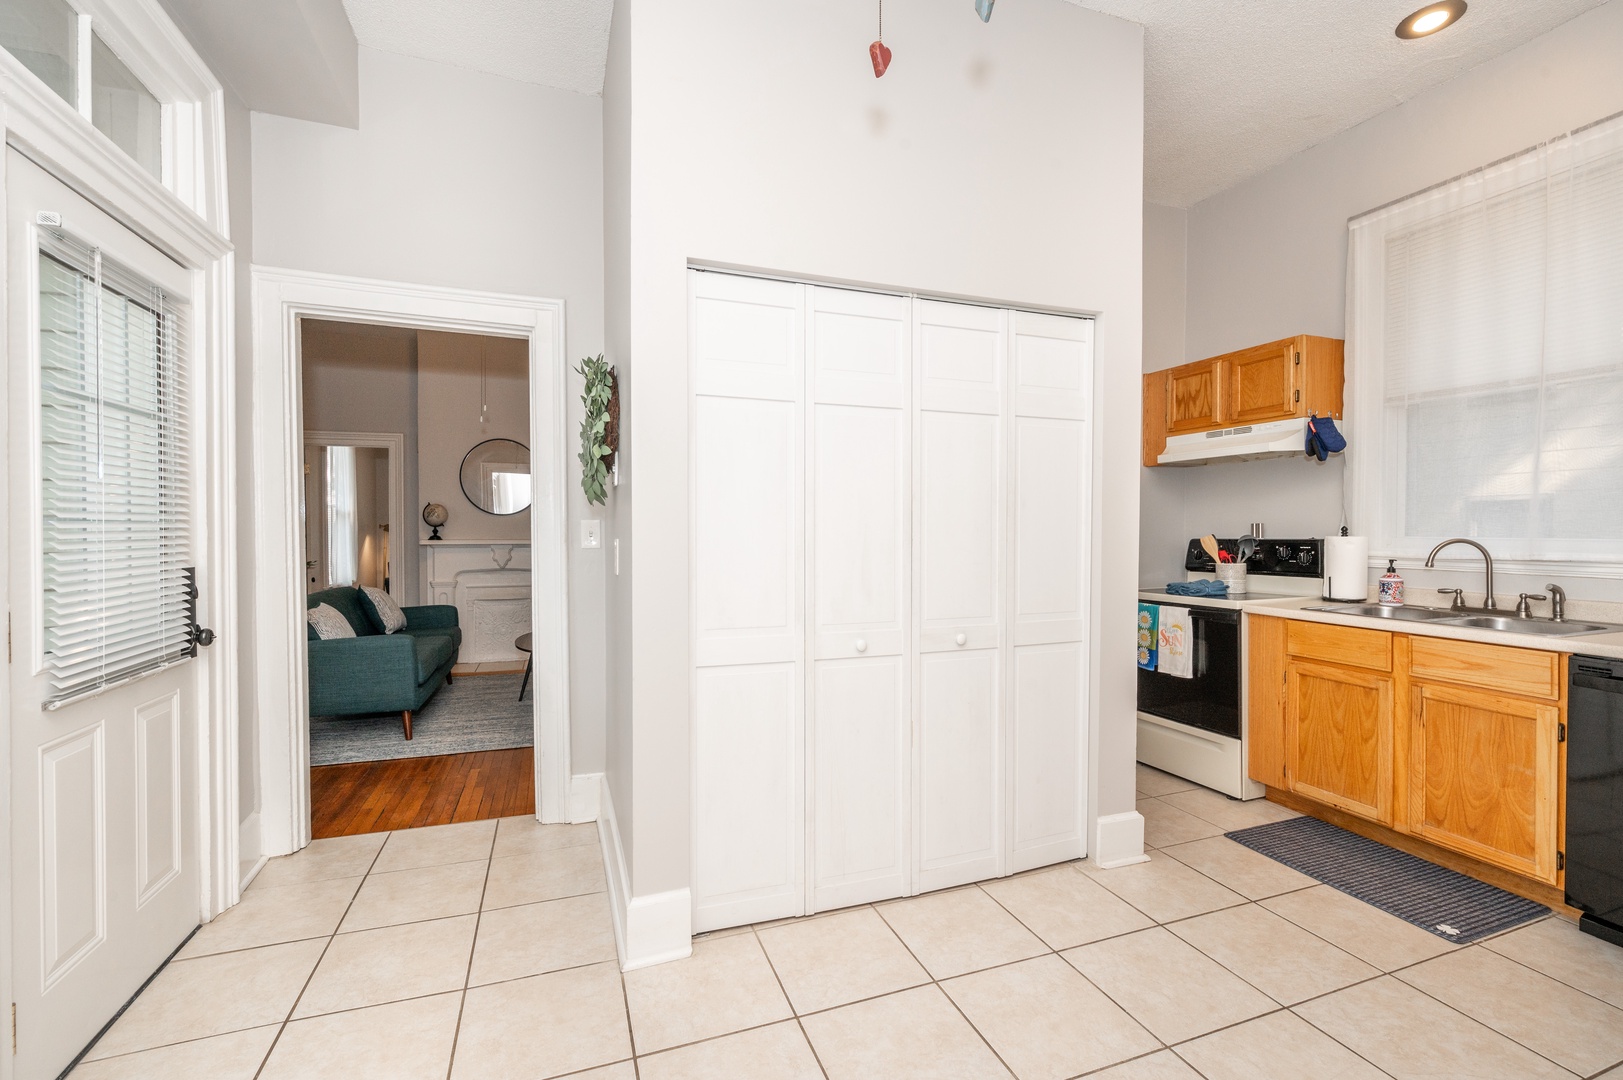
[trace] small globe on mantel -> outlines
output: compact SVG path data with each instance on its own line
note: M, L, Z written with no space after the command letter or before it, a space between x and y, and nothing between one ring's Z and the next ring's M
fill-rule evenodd
M444 505L432 502L423 507L422 516L423 521L431 527L433 531L427 539L432 540L442 540L439 530L448 520L448 510Z

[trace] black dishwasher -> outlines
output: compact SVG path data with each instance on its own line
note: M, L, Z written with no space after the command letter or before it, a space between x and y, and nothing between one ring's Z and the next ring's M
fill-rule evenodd
M1569 687L1567 787L1566 903L1583 911L1581 929L1623 947L1623 661L1573 655L1569 669Z

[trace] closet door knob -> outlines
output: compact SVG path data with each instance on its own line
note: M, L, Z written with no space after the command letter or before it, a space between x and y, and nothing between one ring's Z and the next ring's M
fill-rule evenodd
M855 648L858 653L862 653L866 651L867 647L867 643L865 639L858 638L855 643Z
M955 640L957 645L962 646L967 643L967 635L963 633L957 633Z

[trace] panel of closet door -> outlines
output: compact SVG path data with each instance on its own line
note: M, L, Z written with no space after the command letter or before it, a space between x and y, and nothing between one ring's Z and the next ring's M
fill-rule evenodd
M911 334L908 298L817 287L808 290L807 339L808 394L807 421L810 646L808 783L811 794L811 910L827 910L907 894L909 884L910 690L908 640L911 634L909 563Z
M925 892L1001 874L1004 740L1002 730L1005 507L1003 410L1007 312L917 299L913 306L915 414L914 558L917 740L914 790L917 889Z
M1011 542L1009 694L1007 706L1007 874L1084 856L1086 714L1091 448L1092 321L1025 312L1011 312L1009 469Z
M690 273L690 360L693 391L691 568L693 627L694 930L698 931L800 914L804 907L804 522L802 408L804 339L804 286L694 271Z

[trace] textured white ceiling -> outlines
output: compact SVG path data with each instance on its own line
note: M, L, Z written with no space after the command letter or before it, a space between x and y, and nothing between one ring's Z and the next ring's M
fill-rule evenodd
M342 0L360 46L435 61L531 83L592 95L602 93L613 0Z
M1405 42L1392 29L1423 0L1070 0L1084 7L1141 23L1146 27L1146 199L1185 208L1541 34L1607 0L1471 0L1466 18L1436 36ZM601 94L613 0L343 0L360 45L587 94ZM809 4L814 0L760 0Z
M1422 0L1072 0L1081 6L1144 24L1146 37L1146 199L1185 208L1546 32L1606 0L1470 0L1466 16L1455 25L1431 37L1404 42L1392 32L1401 19L1427 2Z

